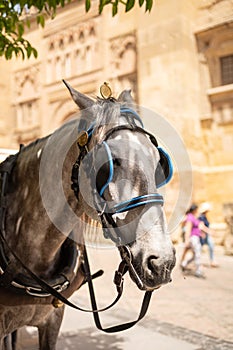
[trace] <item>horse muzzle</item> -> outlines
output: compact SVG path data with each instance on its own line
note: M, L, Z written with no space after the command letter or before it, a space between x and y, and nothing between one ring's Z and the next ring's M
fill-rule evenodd
M157 258L152 256L148 258L147 265L144 272L143 273L143 278L146 291L147 290L153 290L172 281L171 274L176 262L175 255L169 259Z
M150 255L144 262L140 253L134 258L130 250L126 245L120 249L119 249L122 257L127 263L131 279L135 282L139 289L148 291L152 291L159 288L164 285L172 281L171 277L171 273L175 265L176 260L175 255L175 250L173 247L172 251L168 256L160 257L154 255Z

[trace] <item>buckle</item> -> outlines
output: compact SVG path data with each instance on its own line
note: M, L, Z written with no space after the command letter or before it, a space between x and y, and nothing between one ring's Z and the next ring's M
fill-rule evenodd
M123 275L120 271L116 270L118 271L115 271L114 279L113 281L116 286L121 288L124 280Z
M27 286L22 285L13 281L12 284L14 287L18 288L22 288L26 290L26 293L32 296L41 297L46 297L52 295L49 293L42 290L44 289L40 288L39 288ZM59 284L55 286L51 287L54 289L59 293L60 293L66 289L67 289L70 283L67 279L63 284Z
M46 292L43 292L43 290L39 288L31 287L26 287L25 289L27 293L28 294L32 296L41 297L45 297L50 296L50 294Z

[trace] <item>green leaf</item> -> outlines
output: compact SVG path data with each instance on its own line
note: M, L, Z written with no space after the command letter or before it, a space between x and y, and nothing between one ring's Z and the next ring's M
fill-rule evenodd
M23 37L22 36L24 32L24 26L22 22L19 22L18 25L18 33L19 37Z
M112 3L112 15L113 17L117 14L118 10L118 4L119 0L114 0L116 1Z
M149 11L150 12L152 8L153 2L153 0L146 0L146 11Z
M116 0L113 4L112 1L113 0L99 0L99 14L101 14L103 10L104 7L109 4L112 3L113 6L116 2ZM117 1L118 3L118 0Z
M131 10L133 7L135 3L135 0L127 0L125 11L127 12Z
M32 51L31 45L30 47L29 45L26 49L27 54L27 58L30 58Z
M117 14L118 10L118 4L114 3L113 5L112 3L112 15L113 17Z
M27 18L25 22L28 28L30 29L31 24L29 19Z
M43 28L45 24L45 19L43 15L42 14L38 14L40 15L37 15L37 24L42 26Z
M38 56L38 53L36 49L32 47L32 52L35 58L39 57Z
M23 60L25 59L25 54L22 48L21 47L17 48L19 49L19 52L21 52Z
M5 58L8 60L12 58L12 54L14 50L14 48L11 44L6 48L5 53Z
M39 0L35 2L37 3L35 4L37 9L41 12L43 9L44 5L44 1ZM50 3L50 1L47 2Z
M91 5L91 0L85 0L85 7L87 13L90 9Z

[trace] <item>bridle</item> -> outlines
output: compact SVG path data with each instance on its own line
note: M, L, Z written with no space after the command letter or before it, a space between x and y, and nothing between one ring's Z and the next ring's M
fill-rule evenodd
M118 203L110 208L104 198L104 192L113 178L113 159L107 141L115 132L122 130L129 130L133 132L139 132L147 135L155 147L160 151L158 144L154 136L135 123L135 119L141 123L141 119L132 109L122 108L121 113L129 116L127 125L119 125L107 131L102 141L97 147L103 147L105 148L110 169L109 177L103 187L98 191L93 180L96 177L89 173L92 183L93 196L96 210L101 222L105 239L109 238L118 245L121 253L122 259L118 269L115 273L114 282L118 293L116 299L108 306L102 309L98 309L95 297L94 289L92 281L93 277L91 274L86 248L84 244L83 255L84 261L82 267L84 271L85 280L88 284L92 307L92 310L83 309L66 299L61 293L64 290L69 287L69 281L65 281L61 287L52 286L32 272L21 260L10 247L7 241L5 230L6 202L7 184L13 168L17 159L17 155L9 157L9 160L5 162L5 166L0 167L0 171L2 180L0 207L0 236L2 243L1 250L4 245L21 265L34 282L35 280L39 287L37 296L44 296L43 293L54 295L55 300L59 300L63 303L78 310L86 312L93 312L94 318L97 328L107 333L118 332L130 328L143 318L148 308L151 297L153 291L146 291L137 321L130 322L112 327L107 328L103 328L100 321L98 312L107 310L112 307L121 297L123 290L123 276L129 270L136 280L142 290L143 284L133 266L131 253L127 245L122 245L120 229L112 215L127 211L142 206L149 204L163 205L163 197L157 193L148 194L132 198L126 201ZM81 132L78 138L77 142L79 149L79 155L72 169L72 174L71 178L72 184L72 188L77 199L79 200L79 169L82 162L89 151L88 149L94 129L93 126L86 131ZM6 268L0 276L0 286L6 287L5 281L7 280L7 286L13 281L13 275L9 275ZM103 271L98 271L94 277L100 276ZM113 237L112 228L116 235ZM28 292L29 288L24 291Z
M110 207L104 197L104 193L113 178L114 168L113 163L113 159L110 148L107 143L108 139L115 133L122 130L128 130L132 132L137 132L148 136L153 145L160 151L157 141L153 135L144 129L140 118L136 112L130 109L122 108L120 113L130 114L130 118L128 118L128 124L114 127L108 130L102 138L101 142L95 146L97 149L104 146L107 157L107 163L109 163L109 175L102 187L98 190L96 186L96 170L94 166L90 166L86 172L86 176L91 180L92 195L94 204L102 225L103 233L105 238L109 238L117 245L122 257L122 261L120 264L118 271L116 271L114 281L118 288L123 287L123 274L129 269L141 290L143 287L143 283L134 268L132 261L132 256L129 248L127 244L122 245L121 236L121 231L112 215L132 210L140 206L144 206L150 204L163 205L164 201L162 195L155 193L138 196L116 204ZM78 137L77 143L79 147L79 155L72 169L72 188L78 201L79 199L79 170L82 162L89 151L89 147L94 130L93 124L88 130L80 133ZM97 328L109 332L114 332L129 328L138 322L145 314L148 308L150 299L153 291L146 291L144 298L138 320L118 326L105 329L102 328L99 318L98 313L94 313L94 317ZM92 302L92 307L96 309L96 305L93 301L94 295L89 283L90 294ZM136 124L134 118L142 124L142 128ZM111 228L117 234L113 237ZM171 178L172 169L169 175Z
M127 125L121 125L113 128L106 133L103 141L97 145L97 148L103 147L105 148L110 170L108 179L99 191L96 186L96 175L94 166L89 167L86 174L91 181L92 195L95 208L101 220L103 227L104 238L109 238L118 245L121 245L120 236L119 234L114 238L108 229L107 231L106 222L110 225L119 233L115 220L114 220L112 215L125 212L147 204L152 204L163 205L164 201L162 195L155 193L138 196L122 202L118 203L110 207L104 197L104 192L112 180L114 171L113 168L113 160L110 149L107 143L108 138L116 132L122 130L129 130L133 132L139 132L153 136L141 128L137 126L133 128ZM84 145L80 146L79 141L78 142L80 152L72 170L72 188L74 191L76 197L79 201L79 169L82 161L88 152L88 147L90 140Z
M137 282L138 286L142 289L143 287L143 283L134 268L131 255L130 250L126 244L122 242L122 238L121 231L113 217L113 215L129 211L138 207L150 204L163 205L164 201L162 195L156 193L141 195L116 204L110 207L105 199L104 194L113 178L114 170L113 159L110 148L107 143L108 139L117 132L124 130L128 130L134 132L141 133L148 136L153 145L158 149L158 144L156 138L150 133L144 129L141 119L134 110L126 108L121 108L121 115L123 114L127 117L128 124L120 125L113 127L106 132L101 139L101 141L95 145L96 154L101 147L104 147L106 155L107 162L109 166L109 175L102 187L98 191L96 184L96 170L94 164L89 165L85 172L91 182L92 194L94 205L100 219L102 226L104 237L109 238L117 245L123 258ZM79 201L79 170L82 162L90 149L90 143L96 127L92 124L88 130L80 133L78 137L77 142L79 149L79 155L72 169L72 188L78 201ZM142 125L138 126L135 122L135 118ZM112 234L113 231L115 235Z

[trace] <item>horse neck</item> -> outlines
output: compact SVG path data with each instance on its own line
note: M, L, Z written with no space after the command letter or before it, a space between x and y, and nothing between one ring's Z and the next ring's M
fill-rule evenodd
M56 267L56 263L59 259L61 247L69 234L68 230L63 234L54 224L48 214L42 199L39 177L40 173L40 159L45 147L45 142L34 146L30 149L21 151L12 175L12 183L11 192L8 196L8 204L6 223L6 234L9 243L14 250L32 270L45 277L50 275ZM53 199L57 217L62 217L63 213L63 209L62 205L55 205L56 201L56 193L53 193ZM51 166L51 170L48 185L56 180L55 171ZM63 181L70 183L70 174L65 172ZM66 162L66 169L70 163L71 170L71 157L67 157ZM71 194L67 193L68 198Z

